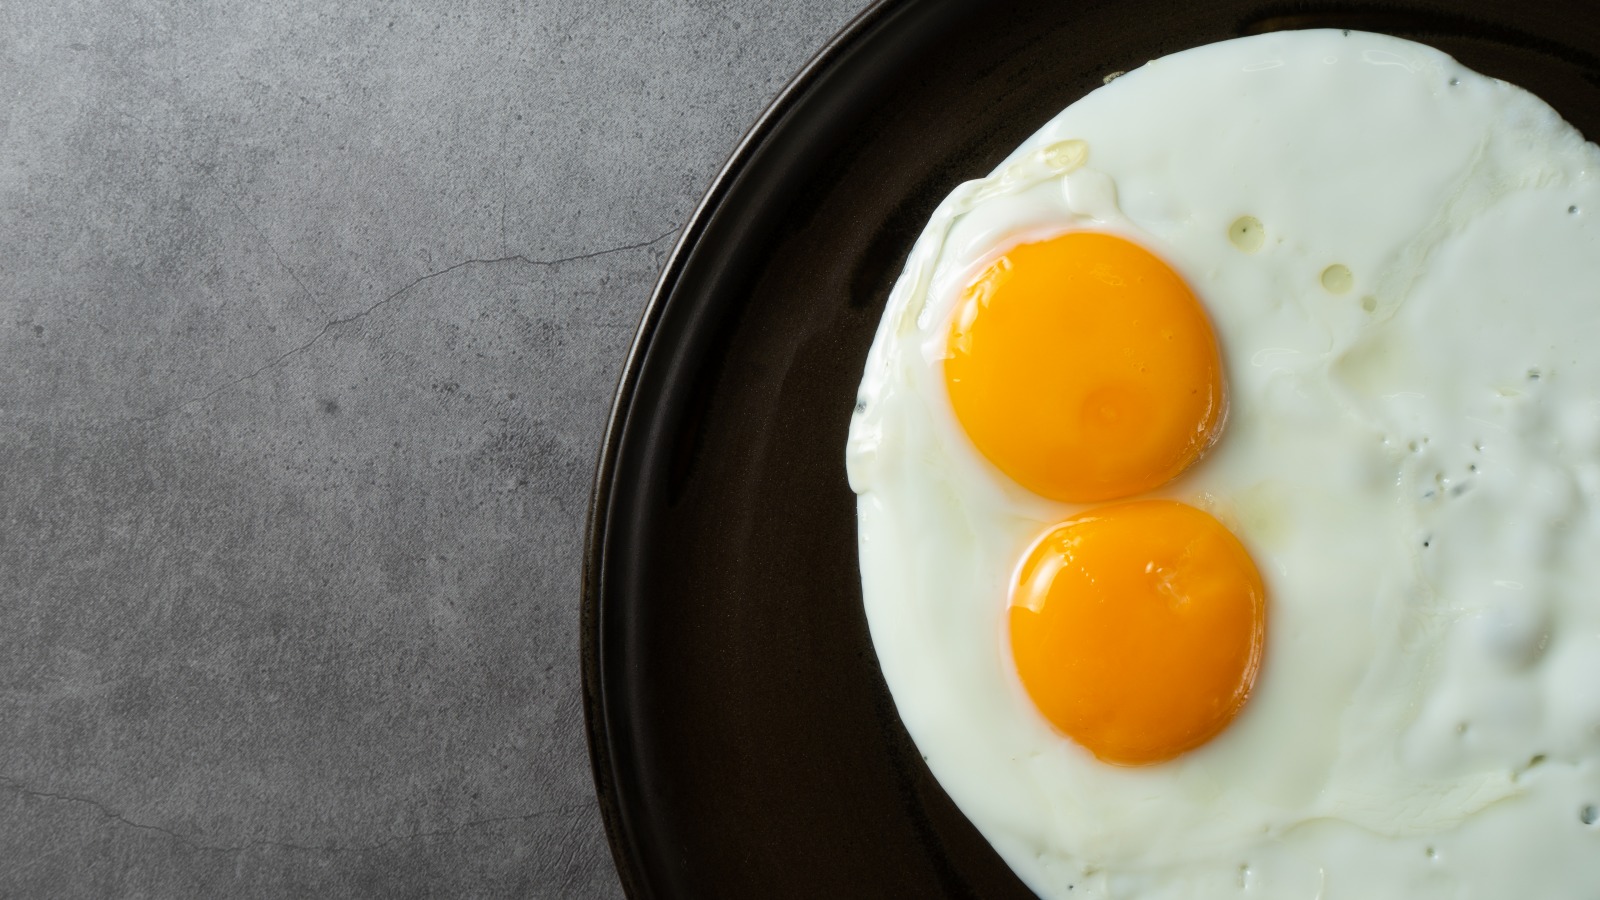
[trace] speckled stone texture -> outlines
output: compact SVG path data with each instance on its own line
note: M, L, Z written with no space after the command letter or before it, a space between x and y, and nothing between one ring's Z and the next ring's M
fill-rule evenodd
M581 535L597 449L623 357L659 266L710 179L764 104L862 3L575 2L396 4L18 0L0 5L0 668L0 897L621 896L593 799L582 721L577 660Z

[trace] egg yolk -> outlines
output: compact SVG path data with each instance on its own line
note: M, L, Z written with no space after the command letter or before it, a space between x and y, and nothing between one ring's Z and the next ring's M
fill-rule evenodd
M1166 761L1209 740L1231 721L1247 699L1259 667L1264 635L1265 595L1261 578L1245 547L1219 521L1198 509L1171 500L1144 500L1101 508L1070 518L1039 539L1020 565L1009 608L1010 643L1016 668L1033 703L1054 726L1108 764L1139 765Z
M985 270L964 294L953 318L944 373L955 414L978 449L1009 477L1040 495L1072 503L1122 498L1154 488L1178 474L1209 446L1220 424L1224 407L1220 354L1202 305L1181 278L1159 258L1124 238L1098 232L1076 231L1014 248Z

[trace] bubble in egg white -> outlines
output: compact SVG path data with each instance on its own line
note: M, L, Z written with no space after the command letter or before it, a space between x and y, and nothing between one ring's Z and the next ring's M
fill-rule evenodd
M1255 253L1260 249L1265 239L1264 229L1261 222L1253 216L1242 216L1234 221L1229 230L1229 238L1235 247L1246 253Z
M1319 280L1323 288L1332 294L1342 294L1347 292L1354 286L1354 277L1348 268L1341 264L1333 264L1324 269L1319 276Z

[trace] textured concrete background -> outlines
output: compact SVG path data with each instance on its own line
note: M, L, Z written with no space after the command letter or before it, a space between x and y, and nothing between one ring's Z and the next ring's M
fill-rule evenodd
M579 553L593 463L621 360L659 265L716 169L771 96L863 4L858 0L803 4L543 0L473 4L25 1L0 4L0 640L0 896L619 896L587 772L577 672Z

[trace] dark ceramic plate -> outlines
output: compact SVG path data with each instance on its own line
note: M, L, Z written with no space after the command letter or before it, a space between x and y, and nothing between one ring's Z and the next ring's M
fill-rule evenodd
M1022 898L1031 896L948 800L926 769L900 724L874 657L860 603L853 499L842 468L846 432L865 355L889 290L924 219L956 183L986 173L1037 126L1113 73L1190 46L1268 30L1330 26L1381 31L1433 44L1475 69L1531 89L1592 138L1600 134L1600 13L1586 0L1539 2L1262 3L1251 0L1049 0L1011 5L985 0L882 2L847 27L787 89L739 147L682 237L641 325L618 395L596 485L585 577L583 658L590 745L599 798L623 882L631 898Z

